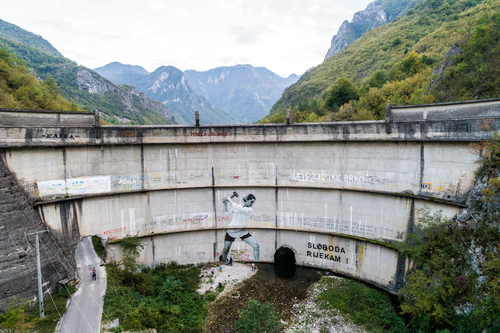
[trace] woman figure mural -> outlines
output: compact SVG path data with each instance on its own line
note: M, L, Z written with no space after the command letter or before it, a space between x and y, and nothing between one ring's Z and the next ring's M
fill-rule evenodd
M239 197L235 191L233 196L229 197L223 199L224 209L224 216L228 216L232 214L232 219L228 227L242 227L240 228L228 229L225 238L223 253L223 261L226 261L230 249L236 238L240 238L245 242L253 247L254 261L259 262L259 245L257 242L244 227L245 227L248 219L251 215L253 211L252 207L256 200L255 196L253 194L249 194L243 198L243 204L239 204L233 201L232 197ZM228 211L227 204L231 202L231 208Z

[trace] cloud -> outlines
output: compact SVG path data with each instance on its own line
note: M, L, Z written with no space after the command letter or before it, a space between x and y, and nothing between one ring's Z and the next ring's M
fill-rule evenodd
M236 37L232 42L232 44L253 44L257 42L262 34L261 32L255 30L251 30L245 27L239 26L235 26L237 27L233 27L232 31L236 36Z
M219 60L219 61L224 64L230 64L235 63L236 60L232 57L224 57Z

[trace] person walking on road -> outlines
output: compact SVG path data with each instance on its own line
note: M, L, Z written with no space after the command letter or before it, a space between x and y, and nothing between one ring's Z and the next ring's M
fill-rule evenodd
M96 281L96 271L95 267L93 267L92 272L92 280L95 281Z

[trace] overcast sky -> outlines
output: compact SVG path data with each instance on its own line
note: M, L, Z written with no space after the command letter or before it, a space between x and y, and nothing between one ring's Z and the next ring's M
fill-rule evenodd
M24 29L40 35L47 40L66 57L88 68L100 67L114 61L143 67L150 72L163 65L171 65L183 70L192 69L202 71L222 66L230 66L238 64L250 64L256 67L265 67L279 75L285 77L293 73L300 75L308 69L321 63L330 45L330 41L344 20L351 21L354 13L364 9L372 0L125 0L0 0L1 8L0 19L15 24Z

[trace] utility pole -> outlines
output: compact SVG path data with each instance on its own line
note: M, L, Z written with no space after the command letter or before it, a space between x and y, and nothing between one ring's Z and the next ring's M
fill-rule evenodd
M40 261L39 240L39 233L48 232L48 230L44 230L42 231L37 231L33 233L27 234L25 232L25 237L35 234L36 236L36 259L37 265L38 287L39 309L39 311L40 318L44 317L43 293L42 286L42 278Z

